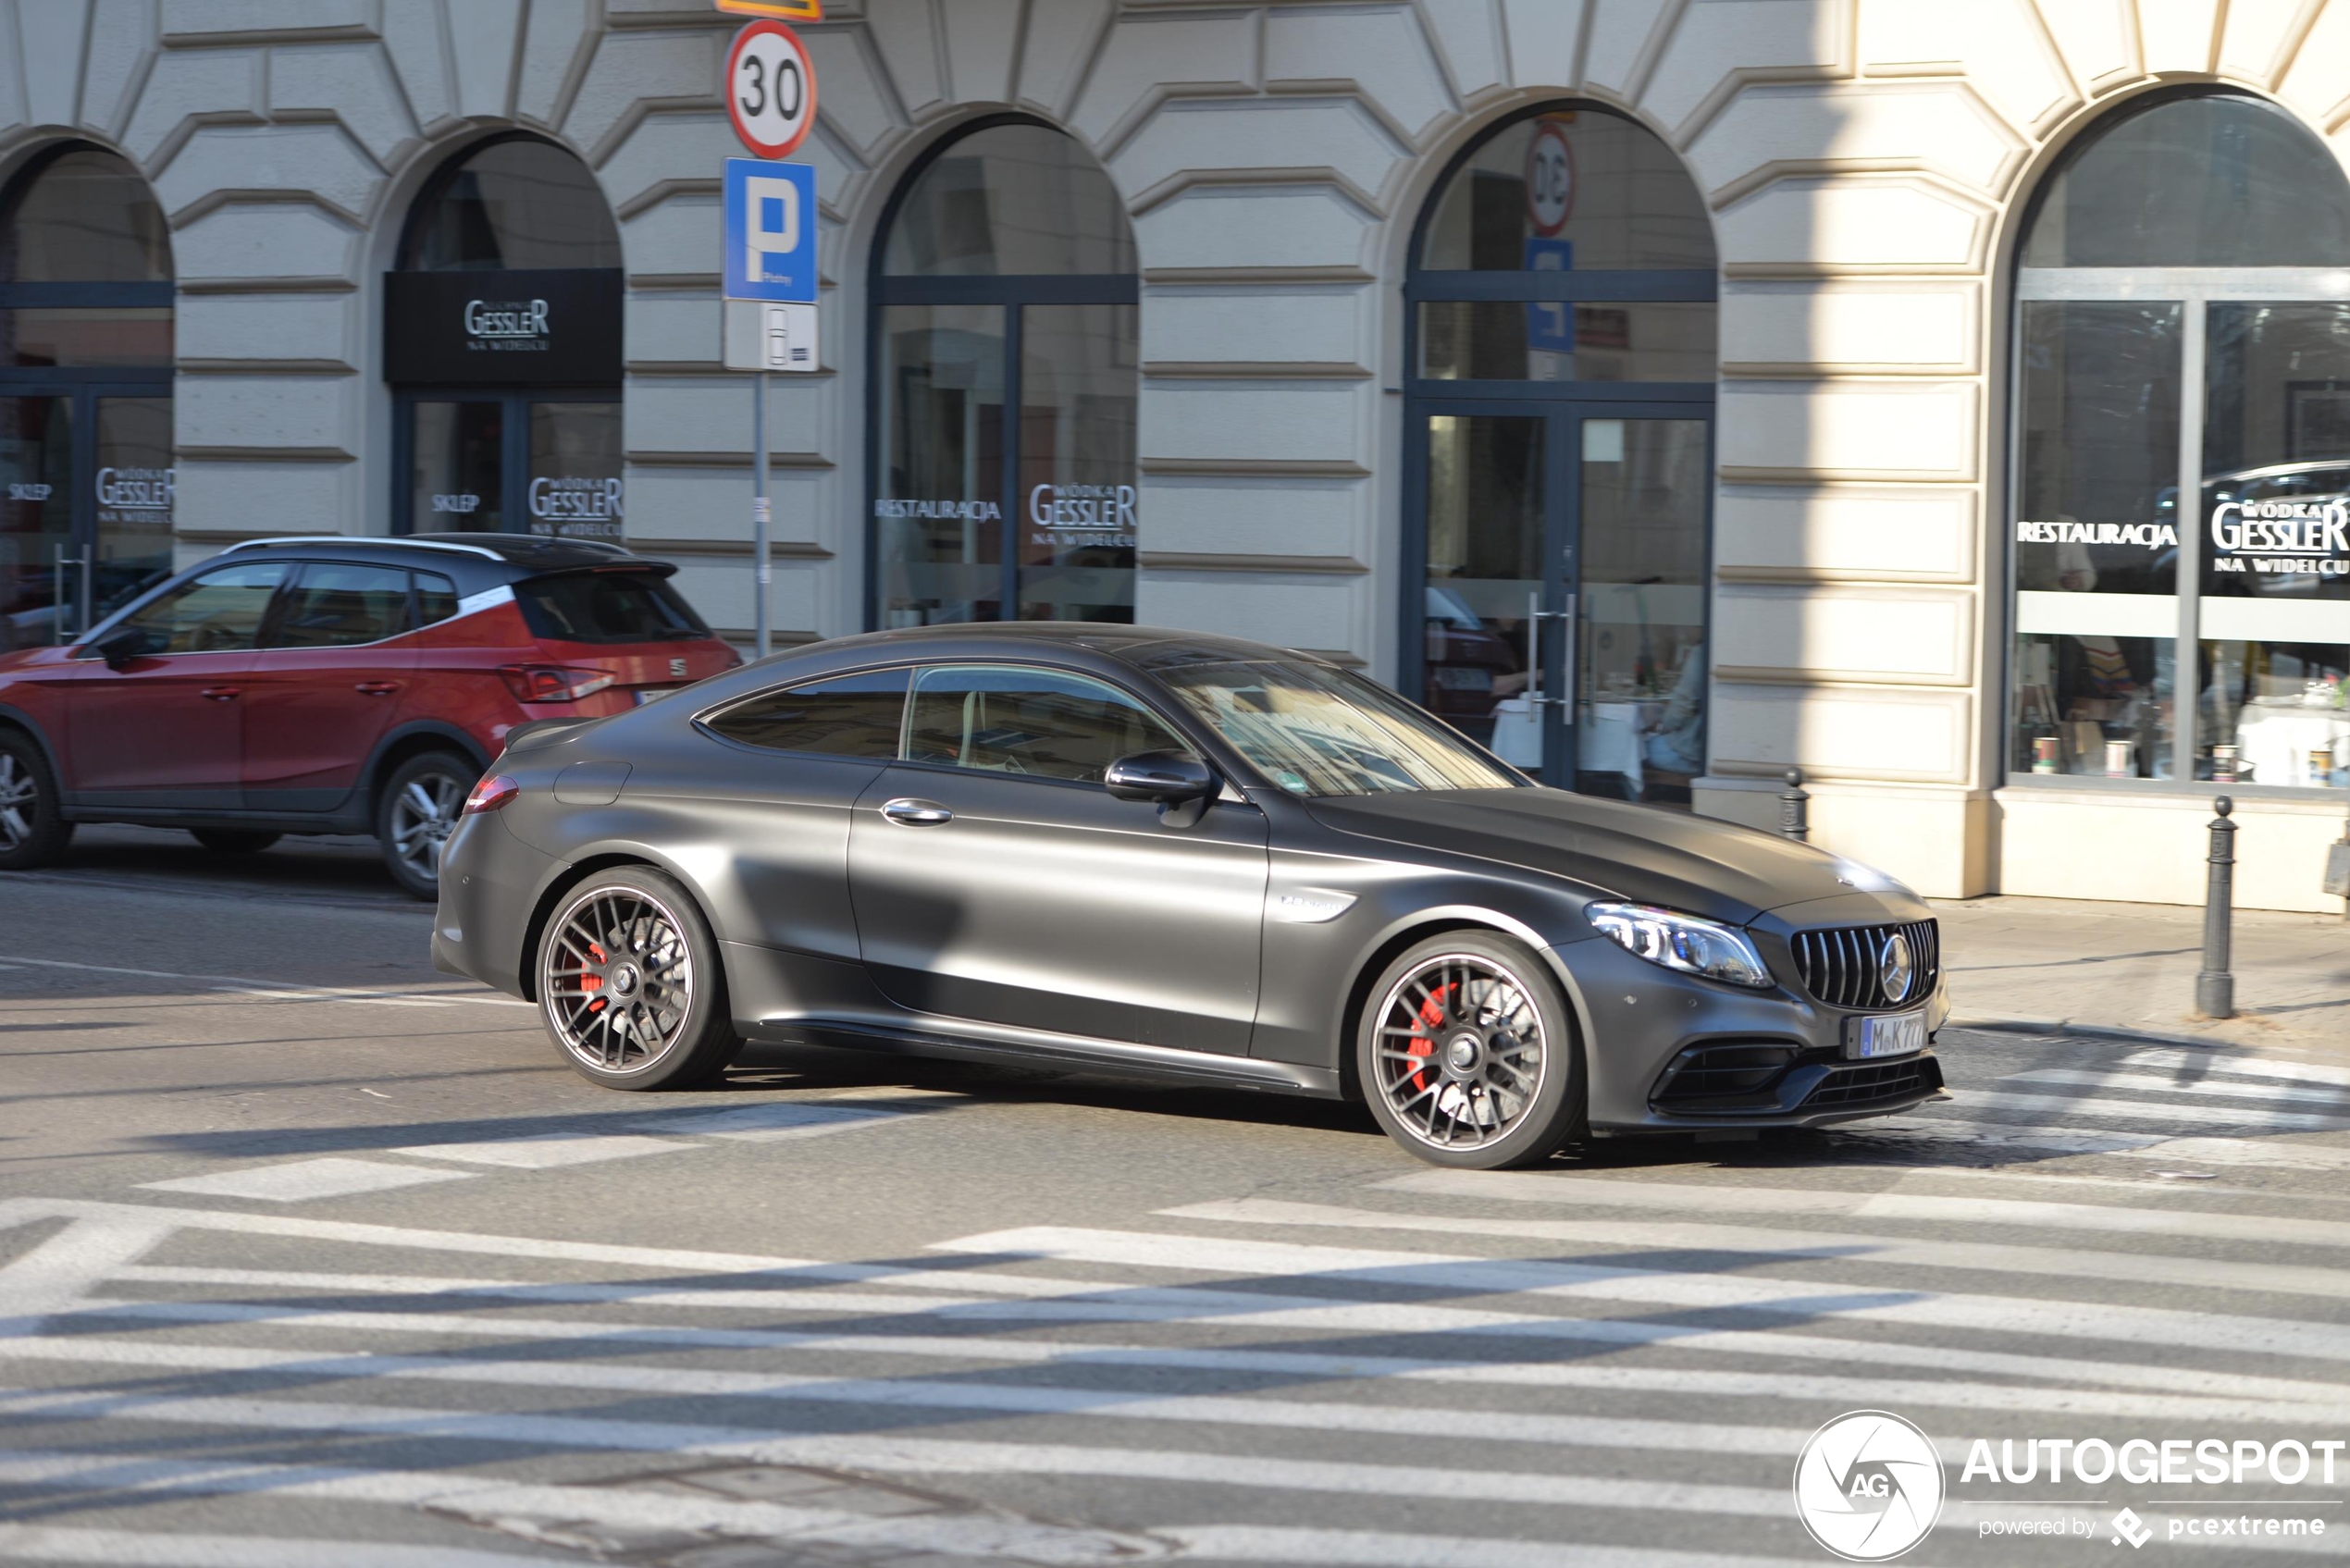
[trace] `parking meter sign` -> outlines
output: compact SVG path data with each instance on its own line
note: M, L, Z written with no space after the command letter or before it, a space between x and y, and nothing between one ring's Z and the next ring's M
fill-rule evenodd
M723 296L779 302L813 302L817 298L817 212L814 171L811 166L733 157L723 165Z
M771 19L748 23L736 35L727 56L724 91L732 124L744 146L764 158L782 159L797 150L812 127L816 117L817 92L814 69L800 40L788 27Z

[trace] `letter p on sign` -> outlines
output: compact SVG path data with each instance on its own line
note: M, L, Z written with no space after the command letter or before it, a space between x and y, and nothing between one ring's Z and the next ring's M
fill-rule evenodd
M748 252L743 263L748 278L762 277L764 255L797 252L800 244L801 216L798 187L790 179L754 175L746 180L747 213L746 238Z
M726 298L776 302L813 302L817 296L818 229L814 170L808 165L736 158L724 164L723 295Z

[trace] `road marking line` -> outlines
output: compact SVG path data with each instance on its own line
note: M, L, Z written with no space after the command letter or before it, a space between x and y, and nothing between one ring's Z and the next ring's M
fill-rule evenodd
M14 1562L100 1563L120 1568L318 1568L327 1563L338 1568L549 1568L550 1558L459 1549L314 1538L162 1533L0 1524L0 1558Z
M2139 1051L2122 1058L2122 1065L2325 1084L2350 1089L2350 1068L2271 1058L2241 1056L2224 1051L2162 1048Z
M2011 1108L2053 1115L2239 1129L2255 1131L2350 1131L2350 1118L2294 1112L2086 1097L2054 1096L1994 1090L1961 1090L1960 1102L1969 1107Z
M1330 1401L1300 1401L1263 1396L1165 1395L1123 1389L738 1372L680 1366L628 1366L526 1356L516 1359L303 1352L216 1345L167 1344L79 1336L0 1339L0 1358L115 1368L165 1368L193 1374L271 1371L315 1381L394 1379L458 1384L466 1387L594 1390L641 1395L1103 1419L1578 1447L1783 1456L1800 1450L1809 1428ZM783 1418L760 1429L779 1435L821 1436L824 1427Z
M2229 1166L2252 1166L2319 1170L2333 1172L2350 1170L2350 1148L2324 1145L2189 1137L2166 1140L2146 1147L2124 1152L2134 1157Z
M1662 1211L1973 1224L2350 1249L2350 1221L2159 1207L2135 1207L1974 1195L1954 1196L1915 1192L1659 1182L1569 1174L1431 1171L1377 1183L1381 1190L1468 1199Z
M1559 1568L1570 1562L1577 1568L1800 1568L1794 1560L1577 1542L1573 1546L1468 1536L1429 1536L1284 1526L1216 1525L1162 1527L1154 1532L1178 1541L1193 1557L1213 1561L1308 1564L1316 1568Z
M171 1234L176 1228L167 1222L141 1223L110 1217L78 1219L0 1269L0 1315L34 1319L66 1308L86 1296L93 1286L131 1265Z
M912 1113L914 1106L900 1109L865 1104L844 1105L829 1102L782 1102L740 1107L714 1109L664 1117L637 1124L649 1130L747 1141L766 1141L813 1136L896 1120Z
M1945 1116L1911 1119L1842 1123L1822 1130L1834 1138L1846 1138L1959 1141L1970 1143L2050 1150L2066 1153L2125 1153L2164 1141L2170 1135L2047 1128L2022 1123L1988 1122Z
M150 1497L159 1493L302 1498L428 1509L486 1524L526 1517L553 1523L579 1520L633 1530L696 1532L855 1546L876 1551L1025 1560L1069 1565L1149 1561L1168 1555L1165 1543L1132 1535L1014 1519L984 1512L897 1516L729 1498L723 1494L513 1481L451 1472L363 1469L229 1461L204 1463L44 1451L0 1451L0 1485L101 1489L111 1497ZM316 1564L340 1564L341 1558L319 1558Z
M501 996L452 992L413 994L355 988L326 987L229 976L189 973L40 958L11 955L9 964L66 970L207 983L211 988L287 1000L308 1001L341 1001L403 1006L438 1006L465 1003L537 1008L532 1004Z
M1640 1249L1686 1248L1754 1260L1799 1264L1810 1260L2073 1278L2103 1278L2129 1284L2167 1284L2205 1290L2238 1290L2307 1295L2336 1301L2350 1299L2350 1269L2285 1265L2259 1265L2156 1254L2102 1252L1699 1223L1516 1220L1396 1213L1272 1200L1246 1199L1209 1203L1156 1211L1165 1217L1212 1222L1523 1238Z
M2067 1068L2039 1068L2001 1077L2000 1083L2066 1085L2155 1095L2188 1095L2232 1098L2292 1105L2311 1105L2340 1113L2350 1113L2350 1101L2339 1093L2315 1088L2306 1090L2283 1084L2215 1079L2181 1080L2154 1074Z
M629 1135L602 1135L561 1132L511 1139L400 1147L387 1152L402 1155L521 1169L545 1169L696 1149L698 1144Z
M1020 1253L1055 1260L1274 1277L1310 1273L1330 1278L1434 1288L1453 1293L1521 1293L1572 1300L1629 1301L1688 1310L1728 1310L1847 1323L1893 1323L2203 1351L2219 1342L2243 1352L2350 1363L2350 1324L1973 1293L1897 1290L1787 1278L1762 1271L1716 1276L1606 1266L1498 1260L1452 1253L1391 1252L1229 1240L1181 1234L1034 1226L934 1243L943 1250Z
M471 1179L479 1173L391 1165L375 1161L329 1156L287 1164L139 1184L141 1189L280 1203L306 1202L434 1182Z
M834 1433L816 1437L772 1435L754 1428L591 1416L243 1398L67 1391L0 1392L0 1411L53 1421L118 1419L310 1434L328 1433L518 1445L526 1449L710 1455L772 1463L948 1475L1082 1475L1184 1482L1266 1490L1637 1510L1651 1514L1686 1512L1785 1519L1787 1488L1655 1480L1634 1476L1284 1459L1262 1455L1071 1444L999 1442Z

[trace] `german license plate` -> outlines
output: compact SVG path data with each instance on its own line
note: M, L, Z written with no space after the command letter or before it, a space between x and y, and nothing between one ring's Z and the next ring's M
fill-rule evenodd
M671 695L679 687L641 687L635 690L635 701L639 707Z
M1923 1050L1927 1043L1925 1014L1923 1009L1898 1014L1864 1017L1854 1021L1847 1039L1846 1056L1858 1059L1897 1056Z

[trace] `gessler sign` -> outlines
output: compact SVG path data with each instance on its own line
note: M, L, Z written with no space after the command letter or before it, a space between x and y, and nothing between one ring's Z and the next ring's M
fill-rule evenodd
M618 385L622 378L622 287L618 268L434 273L399 272L386 274L384 346L388 378L396 384L414 386Z

